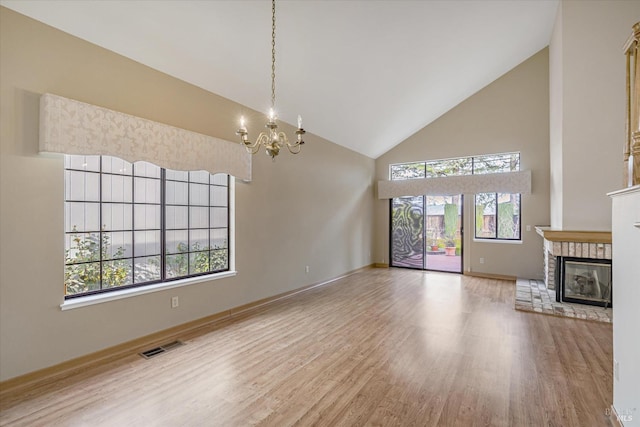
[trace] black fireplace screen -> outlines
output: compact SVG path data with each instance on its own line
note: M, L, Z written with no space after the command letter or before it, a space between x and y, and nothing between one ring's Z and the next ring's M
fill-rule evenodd
M609 260L563 257L561 273L562 277L562 301L571 302L601 306L611 306L612 298L612 282L611 261Z

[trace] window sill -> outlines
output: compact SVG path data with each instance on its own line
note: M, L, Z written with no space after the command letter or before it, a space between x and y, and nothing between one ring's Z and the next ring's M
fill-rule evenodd
M480 239L474 238L473 241L475 243L494 243L515 244L523 244L522 240L517 240L497 239Z
M189 278L168 282L151 285L142 287L126 289L110 292L65 300L60 306L62 311L83 307L107 302L136 296L190 285L234 276L238 273L235 271L225 271L227 272L217 273L211 275Z

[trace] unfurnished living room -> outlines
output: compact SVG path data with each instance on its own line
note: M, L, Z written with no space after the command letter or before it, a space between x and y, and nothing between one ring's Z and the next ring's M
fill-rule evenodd
M640 1L632 0L180 0L0 0L0 426L39 426L640 426L640 70Z

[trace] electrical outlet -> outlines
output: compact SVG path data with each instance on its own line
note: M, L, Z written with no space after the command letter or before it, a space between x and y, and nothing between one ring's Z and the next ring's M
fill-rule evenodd
M526 225L526 231L529 232L531 231L531 225Z
M171 308L177 308L179 305L179 297L177 296L175 296L171 298Z
M481 257L479 260L480 264L484 264L485 262L485 258Z
M614 359L614 364L613 368L614 372L614 379L617 381L621 380L620 379L620 372L619 363L618 361Z
M309 273L310 272L310 268L309 266L305 266L305 273Z

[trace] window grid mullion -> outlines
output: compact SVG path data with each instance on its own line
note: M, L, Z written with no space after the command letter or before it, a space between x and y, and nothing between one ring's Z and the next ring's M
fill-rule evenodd
M212 221L211 212L212 202L211 197L213 176L210 173L208 178L207 193L207 211L208 215L207 243L206 247L208 248L207 252L208 260L208 272L212 271L211 259L212 255L211 238L211 233Z
M191 172L188 172L187 179L187 253L186 251L187 270L186 274L189 275L191 270L191 220L190 222L191 216Z
M494 193L495 201L495 224L494 237L492 238L497 239L498 237L499 217L499 207L498 192Z
M227 262L227 269L231 268L230 267L230 235L231 231L230 222L231 221L230 216L230 181L231 179L229 175L227 175L227 189L226 187L227 195L227 222L226 226L227 234L226 248Z
M160 187L160 229L161 227L160 236L160 266L161 272L160 276L162 281L166 280L166 208L166 169L162 168L160 170L160 178L161 182Z
M131 276L131 283L136 283L135 276L136 278L135 269L135 234L136 228L135 221L136 205L135 207L136 195L135 190L136 168L135 163L132 163L131 172L131 199L132 203L131 208L131 269L132 267Z
M103 220L102 206L103 196L103 175L102 156L99 156L99 198L100 202L99 217L99 222L98 226L99 230L99 244L98 242L99 250L99 276L100 290L104 290L103 275L103 226L102 228ZM86 185L85 190L86 192Z

